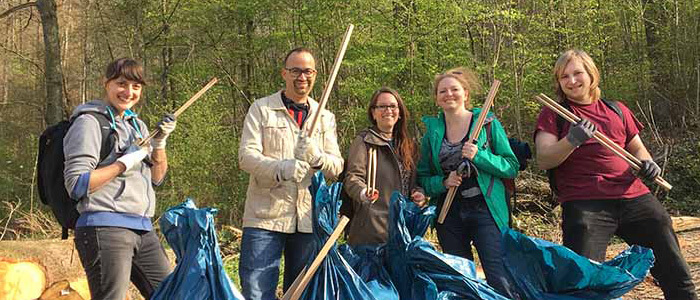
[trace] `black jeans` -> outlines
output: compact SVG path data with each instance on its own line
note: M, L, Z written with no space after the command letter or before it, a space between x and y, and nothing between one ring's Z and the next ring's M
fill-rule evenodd
M155 231L139 231L118 227L77 227L75 233L75 242L81 261L86 273L92 299L98 300L105 299L121 300L125 298L131 280L145 298L149 299L157 286L171 271L170 264Z
M697 296L688 265L682 255L677 238L673 230L670 217L660 202L652 194L646 194L633 199L607 200L578 200L562 203L562 216L563 244L577 253L589 258L600 262L604 261L608 243L614 234L620 237L629 245L635 244L652 249L655 257L655 263L651 270L651 274L657 279L666 299L680 300L689 299L697 300Z
M512 299L518 299L507 278L502 255L502 240L501 233L492 216L483 197L476 199L463 200L458 195L452 204L443 224L436 223L437 236L444 253L458 256L474 261L471 245L472 241L477 250L488 284L501 294Z

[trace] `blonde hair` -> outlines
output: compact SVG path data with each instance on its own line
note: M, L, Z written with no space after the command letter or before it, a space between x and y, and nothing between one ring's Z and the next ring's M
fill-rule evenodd
M470 99L471 94L479 92L481 88L481 86L474 72L464 67L457 67L440 74L437 74L434 79L433 96L437 98L437 93L438 85L443 79L448 78L453 78L457 80L461 85L465 91L468 91L467 96L465 100L465 107L470 110L472 106Z
M565 51L561 54L555 64L553 71L555 90L559 102L566 100L566 96L559 83L559 78L570 61L574 59L578 59L581 62L591 79L591 82L589 94L593 102L600 99L601 91L599 87L600 79L600 73L593 60L585 51L574 49Z

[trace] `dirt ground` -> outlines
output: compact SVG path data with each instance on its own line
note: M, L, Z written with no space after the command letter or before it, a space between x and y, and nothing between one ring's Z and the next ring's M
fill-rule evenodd
M57 240L17 241L0 241L0 257L20 259L26 258L37 259L48 269L48 282L52 283L61 279L74 280L84 276L77 253L74 249L72 239L66 240ZM700 288L700 229L678 233L679 240L685 256L690 266L696 286ZM649 276L645 281L623 297L623 299L664 299L661 291ZM608 256L612 257L624 250L627 245L621 244L609 246ZM132 299L142 299L138 294L132 291Z

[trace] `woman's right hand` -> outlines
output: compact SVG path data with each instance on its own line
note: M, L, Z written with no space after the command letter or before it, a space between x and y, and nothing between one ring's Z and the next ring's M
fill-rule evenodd
M448 189L452 188L453 187L457 187L461 185L462 177L458 175L455 171L451 171L448 177L443 181L443 185Z
M366 201L373 202L377 200L379 196L379 194L378 190L374 189L369 190L366 188L365 188L361 191L360 196L360 197L362 201Z

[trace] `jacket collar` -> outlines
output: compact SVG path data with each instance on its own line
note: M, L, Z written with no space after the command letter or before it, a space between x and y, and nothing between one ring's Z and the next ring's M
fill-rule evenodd
M367 143L373 144L379 146L385 146L390 144L390 140L387 139L381 136L378 129L374 126L372 127L367 129L366 132L367 132L363 140Z
M283 102L282 97L282 91L284 90L279 90L279 91L272 95L274 102L273 100L270 106L272 110L285 110L287 109ZM314 112L318 109L319 105L317 101L310 97L307 97L307 99L309 107L309 116L313 115L312 112Z

